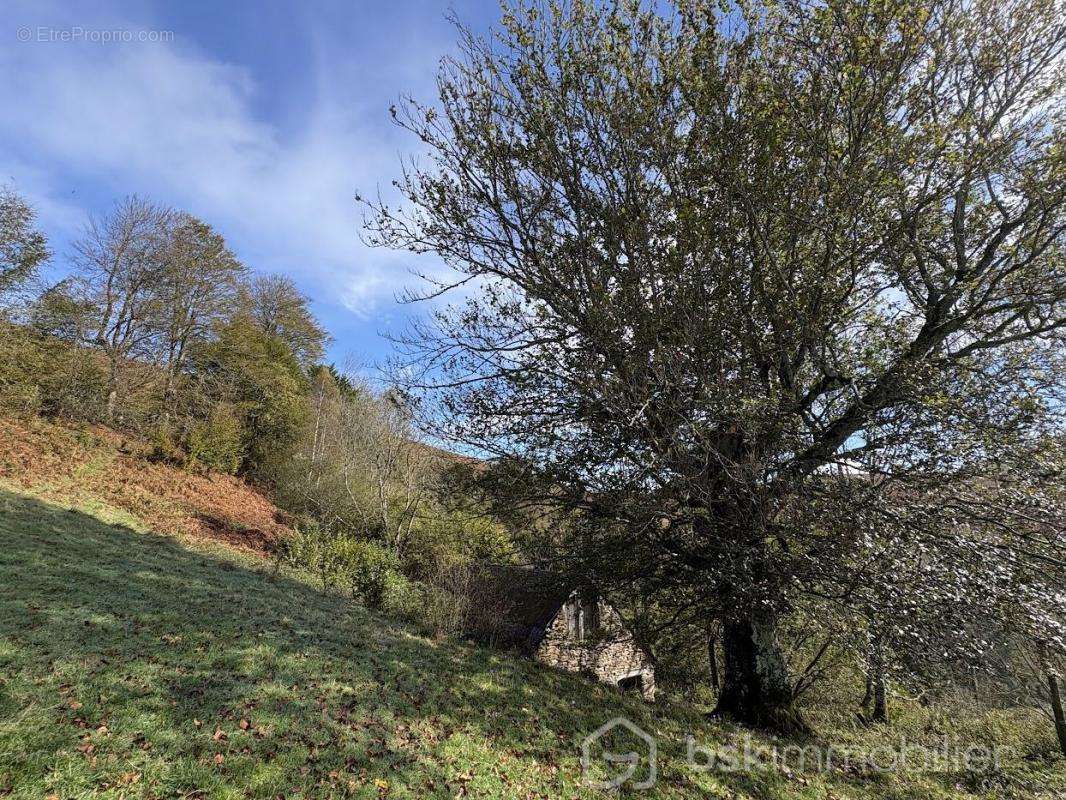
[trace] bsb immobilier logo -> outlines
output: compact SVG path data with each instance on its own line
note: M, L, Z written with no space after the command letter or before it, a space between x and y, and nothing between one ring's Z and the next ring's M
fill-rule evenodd
M617 717L610 720L591 733L582 741L581 752L582 779L587 787L603 790L611 790L619 788L628 783L633 790L651 789L657 781L657 747L655 739L625 717ZM616 748L620 744L631 749L625 752L617 752L606 747Z

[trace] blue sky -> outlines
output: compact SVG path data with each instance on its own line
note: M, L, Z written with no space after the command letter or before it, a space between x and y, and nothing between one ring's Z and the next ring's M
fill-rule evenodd
M191 212L216 226L250 269L288 274L312 298L315 311L335 336L332 360L372 363L386 356L389 344L378 334L402 327L409 316L427 309L396 304L395 293L417 283L409 269L436 270L440 266L403 254L365 248L358 238L360 215L353 195L387 189L402 155L414 153L418 143L390 123L387 110L402 92L431 100L438 60L454 49L455 35L445 16L449 8L474 28L485 29L500 15L496 0L390 0L324 0L320 2L171 0L166 2L4 0L0 34L0 183L10 184L35 205L55 251L51 275L63 273L70 249L88 214L104 212L119 196L137 193ZM129 31L133 41L102 41L108 31Z

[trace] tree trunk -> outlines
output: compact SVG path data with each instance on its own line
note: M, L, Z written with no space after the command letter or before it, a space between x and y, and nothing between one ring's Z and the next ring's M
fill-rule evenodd
M106 405L105 410L106 418L109 423L114 422L116 414L117 398L117 388L113 385L109 386L106 398Z
M717 634L710 634L708 641L708 652L711 684L716 693L720 691L720 682L718 661L717 654Z
M873 700L873 673L868 660L865 679L865 690L864 695L859 705L864 712L868 710Z
M107 385L106 405L105 412L108 423L114 422L116 413L118 390L118 364L115 356L111 356L110 360Z
M873 706L871 717L872 722L884 723L888 721L888 717L886 693L884 647L883 640L879 634L871 643L870 676L873 689Z
M876 665L873 677L873 707L871 718L872 722L887 723L888 717L886 695L883 666L878 662Z
M1061 752L1066 756L1066 716L1064 712L1061 694L1057 675L1053 673L1049 672L1047 676L1051 703L1053 712L1055 726Z
M771 618L741 617L724 621L722 641L723 642L725 674L715 714L727 717L743 724L768 729L785 734L809 734L811 729L795 706L786 663L776 636L776 622Z
M176 377L174 369L168 364L165 373L165 379L162 397L162 426L164 430L169 431L169 426L173 402L174 388Z
M866 655L866 683L864 696L860 704L863 711L859 718L865 725L874 722L883 723L888 721L887 698L884 665L884 648L881 636L868 634L868 639Z

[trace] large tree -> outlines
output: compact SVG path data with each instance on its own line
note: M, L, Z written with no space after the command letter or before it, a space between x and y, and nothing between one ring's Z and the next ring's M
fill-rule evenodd
M240 424L241 452L240 472L264 484L271 485L293 456L308 418L308 379L302 366L286 342L279 337L269 335L242 314L216 325L211 337L196 343L190 354L191 369L199 385L198 392L215 403L233 410Z
M847 601L860 581L878 580L853 503L861 500L864 520L891 520L894 504L935 487L947 515L905 528L923 546L950 552L936 563L953 564L972 549L1025 552L1010 536L1010 502L970 503L974 478L1057 431L1066 275L1062 265L1066 176L1063 142L1063 15L1055 0L935 0L926 3L758 2L729 6L572 3L517 4L487 40L462 29L462 53L441 69L437 106L403 103L394 117L418 137L428 155L407 165L397 185L407 201L399 209L371 202L370 237L386 246L436 254L479 290L408 337L411 383L439 393L439 431L506 460L508 502L561 511L574 534L567 553L603 583L644 590L674 614L722 618L726 673L718 709L743 721L786 728L803 728L777 638L778 625L803 591ZM971 513L996 523L958 526Z
M162 366L165 372L163 399L165 413L171 413L178 377L186 366L192 346L210 336L214 327L236 311L239 284L245 269L227 245L223 237L208 224L190 215L179 213L171 219L164 258L165 268L161 277L160 344Z
M36 229L36 212L24 199L7 187L0 187L0 300L23 288L37 275L40 265L50 257L45 235Z
M304 366L312 366L321 361L326 346L330 340L329 334L319 323L311 312L308 299L290 278L276 274L256 275L242 290L242 300L244 309L250 320L268 336L277 337L284 341Z
M167 271L174 211L143 198L130 196L117 203L104 215L90 217L83 234L73 245L77 280L72 283L72 289L79 299L79 305L91 309L87 344L97 347L104 353L108 363L105 416L109 422L117 419L121 391L130 389L128 385L131 374L150 375L144 364L154 359L166 305L163 294Z

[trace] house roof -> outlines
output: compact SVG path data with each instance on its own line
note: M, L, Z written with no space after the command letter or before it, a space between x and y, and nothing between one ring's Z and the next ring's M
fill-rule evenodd
M576 588L574 584L556 573L522 566L494 564L479 564L473 577L472 595L475 607L472 616L472 633L486 635L515 644L535 645L545 629Z
M480 567L481 590L502 600L512 621L530 625L546 626L558 610L566 601L576 587L557 573L521 566L491 564Z

